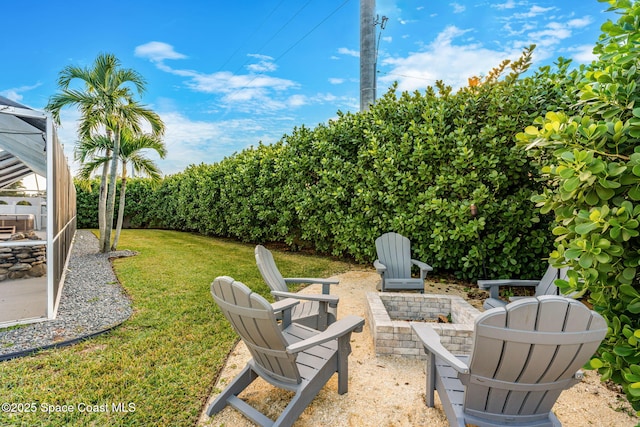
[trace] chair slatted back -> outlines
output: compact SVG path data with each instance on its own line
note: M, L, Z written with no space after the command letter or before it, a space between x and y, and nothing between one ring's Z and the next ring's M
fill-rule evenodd
M594 354L607 331L607 325L603 318L580 302L559 296L548 296L526 298L505 306L488 310L476 320L475 338L469 367L471 374L463 379L467 386L465 396L465 413L501 421L509 420L509 415L518 415L519 419L529 416L531 421L547 417L562 390L573 385L573 376Z
M271 306L268 301L258 294L254 293L245 285L226 276L215 278L215 280L211 285L211 294L227 319L249 349L255 364L254 368L262 376L271 377L279 381L292 384L300 384L301 378L296 362L296 357L286 351L287 343L277 322Z
M547 270L536 287L535 296L550 295L559 295L559 291L555 283L555 279L561 279L566 280L567 278L568 267L560 269L550 266Z
M275 263L272 253L262 245L257 245L255 249L255 257L258 268L264 280L271 289L273 291L287 292L288 288L286 283Z
M382 235L376 239L375 244L378 258L381 263L385 265L387 269L385 273L386 278L411 278L411 259L410 240L406 237L394 232L390 232Z

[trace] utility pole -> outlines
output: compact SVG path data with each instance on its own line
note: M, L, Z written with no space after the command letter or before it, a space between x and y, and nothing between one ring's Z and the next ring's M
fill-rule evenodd
M360 0L360 111L367 111L371 105L375 102L376 94L376 55L375 36L376 24L374 20L375 0Z

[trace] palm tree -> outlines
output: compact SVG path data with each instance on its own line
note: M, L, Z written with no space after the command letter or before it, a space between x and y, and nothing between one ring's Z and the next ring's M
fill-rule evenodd
M152 182L157 183L162 179L161 171L153 161L144 155L143 150L153 150L163 159L166 155L166 147L159 137L151 134L135 134L129 129L124 128L120 133L119 158L122 163L121 184L119 206L114 240L111 246L111 250L116 250L123 222L124 215L128 164L132 166L135 175L145 175L151 178ZM79 177L87 179L99 168L105 164L113 163L111 157L108 153L113 152L111 140L103 135L98 137L82 140L74 151L76 160L82 162L83 166L79 173Z
M120 62L113 54L99 54L91 68L85 67L67 66L59 73L58 84L61 91L50 98L46 110L50 111L56 123L60 125L60 112L64 107L75 106L82 113L78 131L80 140L90 139L104 132L107 139L111 141L111 150L106 152L108 161L103 164L100 187L99 212L100 248L101 252L107 252L111 245L110 238L113 225L112 219L115 206L115 189L118 165L118 156L120 141L120 134L123 128L130 128L134 132L141 132L141 122L146 121L151 127L152 135L159 137L164 133L164 124L158 115L135 100L132 88L140 95L144 92L146 83L143 77L134 70L120 68ZM84 83L84 90L70 89L72 81L80 81Z

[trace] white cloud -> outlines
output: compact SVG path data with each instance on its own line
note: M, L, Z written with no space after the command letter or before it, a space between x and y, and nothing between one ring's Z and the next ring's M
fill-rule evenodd
M338 49L338 53L342 55L352 56L355 57L359 58L360 57L360 53L361 52L342 47Z
M316 93L313 97L314 101L321 104L329 104L337 110L350 111L356 111L360 109L359 102L359 98L356 98L348 96L338 96L332 93Z
M319 99L321 99L326 102L334 102L338 100L339 98L333 94L328 93L324 94L323 94L320 93L315 96Z
M531 40L536 40L536 44L540 46L554 46L558 44L561 40L571 37L571 31L563 26L549 24L544 31L532 32L527 35Z
M450 45L453 40L454 39L463 35L467 33L472 30L464 30L452 25L445 28L442 32L437 35L436 39L431 46L446 45Z
M169 148L174 145L179 145L182 147L197 147L208 141L218 139L224 137L224 133L220 128L220 126L210 122L189 120L189 118L177 112L164 112L159 114L166 126L165 142Z
M575 61L579 63L589 63L592 61L597 59L597 55L593 54L593 50L594 46L592 45L584 45L575 47L570 50L571 54L571 58Z
M274 71L278 68L273 61L272 57L266 55L252 54L248 54L247 56L258 59L260 61L257 63L248 65L247 68L249 70L256 73L261 73Z
M8 89L6 90L0 91L0 95L11 100L16 102L20 102L22 100L23 96L15 89Z
M228 72L219 72L211 74L194 73L186 84L195 91L207 93L229 94L241 90L260 92L268 90L282 91L298 86L295 82L286 79L282 79L265 75L257 74L238 75Z
M379 84L379 90L397 80L399 91L422 90L440 80L456 89L467 85L469 77L486 75L489 71L506 59L514 60L519 58L523 49L532 44L537 45L533 58L534 64L562 53L580 63L590 62L594 58L591 52L592 46L576 46L559 52L558 48L578 31L592 23L593 19L589 16L568 18L564 20L557 16L553 17L548 14L557 8L533 6L527 8L526 12L512 14L505 23L503 29L509 36L490 46L477 42L472 29L465 29L451 25L442 30L430 43L421 47L419 51L411 53L404 57L387 57L381 61ZM494 6L504 9L510 9L518 4L514 1L503 2Z
M302 95L294 95L288 98L288 104L293 107L299 107L308 104L308 100L306 96Z
M535 25L531 23L523 23L519 29L518 30L514 30L511 24L512 23L507 22L504 26L503 29L507 32L509 36L518 36L523 34L536 28L536 25Z
M545 13L557 9L554 7L548 7L546 8L535 5L533 6L532 6L529 12L529 13L533 15L537 15Z
M463 13L466 9L467 8L463 5L456 3L450 3L450 6L452 6L454 15L455 14L459 13Z
M343 78L329 78L329 82L332 84L336 85L341 84L345 82L345 79Z
M485 74L503 60L520 56L518 51L496 51L484 48L478 44L454 45L453 41L470 31L453 26L449 26L442 31L431 44L427 45L423 51L412 54L405 58L388 58L383 60L383 65L391 68L387 75L382 77L378 80L386 85L398 80L398 90L403 91L425 90L427 86L432 86L439 78L456 89L467 85L469 77Z
M514 14L514 18L519 19L523 19L532 18L545 13L553 10L557 8L551 7L545 8L538 6L534 5L526 12Z
M166 159L157 161L164 174L172 174L184 170L188 165L204 163L209 164L217 162L239 150L255 145L259 142L272 143L279 139L281 135L270 134L266 129L268 124L263 125L258 119L243 119L225 120L213 122L198 120L193 120L176 111L159 112L166 127L166 133L164 139L168 153Z
M22 101L23 97L22 93L30 91L37 88L37 87L41 86L41 82L36 84L27 86L22 86L8 89L0 91L0 95L13 101L18 102Z
M137 46L134 51L135 56L146 58L154 62L161 62L167 59L184 59L186 56L174 50L173 46L162 42L153 41L151 42Z
M297 83L291 80L274 77L264 74L278 69L271 56L257 54L247 54L248 57L257 61L246 66L249 74L237 74L227 71L221 71L213 73L205 73L194 70L174 68L167 65L162 61L166 59L173 59L186 58L186 56L175 52L173 46L160 42L150 42L136 48L136 55L147 58L153 62L158 69L171 74L187 78L184 82L185 86L197 92L219 95L222 108L232 105L237 110L246 112L252 109L254 113L279 110L299 105L299 101L290 104L286 98L286 91L300 87Z
M593 21L592 17L586 16L585 17L561 22L555 20L546 24L544 28L538 31L529 31L529 27L523 27L528 29L522 33L523 38L513 43L513 46L521 49L531 44L536 44L536 49L534 52L534 58L536 61L546 59L558 54L556 50L563 41L572 37L575 31L590 25ZM582 60L578 62L591 62Z
M498 4L492 4L491 7L501 10L507 9L511 9L515 8L516 5L514 0L508 0L507 2Z
M572 50L571 45L575 43L576 35L582 32L595 22L594 17L587 15L580 16L574 12L566 14L559 13L560 9L554 6L546 7L531 4L524 0L510 0L505 3L499 3L491 6L500 9L507 9L507 6L515 5L515 11L498 17L499 21L503 22L502 30L505 37L496 41L497 45L503 46L507 49L521 50L535 43L536 47L533 55L534 63L554 57ZM580 40L576 43L586 43L586 40Z
M589 16L586 16L582 18L573 19L567 22L567 26L571 28L582 28L587 26L593 23L593 19Z

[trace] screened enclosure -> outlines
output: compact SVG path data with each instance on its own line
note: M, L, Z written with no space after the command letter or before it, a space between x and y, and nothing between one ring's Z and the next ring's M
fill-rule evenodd
M74 184L63 149L59 142L50 116L0 96L0 327L46 320L55 318L64 282L64 277L76 227L76 196Z

